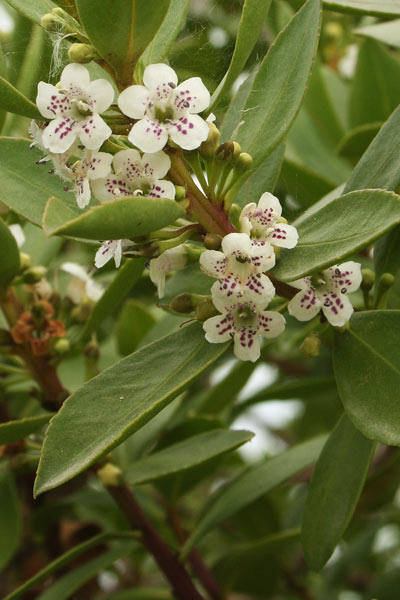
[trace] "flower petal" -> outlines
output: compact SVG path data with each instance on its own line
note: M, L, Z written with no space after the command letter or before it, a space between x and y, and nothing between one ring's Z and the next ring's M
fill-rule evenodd
M104 289L97 283L90 278L89 278L87 282L86 281L85 290L86 294L89 298L95 302L96 302L100 299L104 292Z
M288 224L282 223L276 223L275 228L270 239L271 243L277 246L289 249L293 248L297 245L298 239L298 234L297 229L293 226Z
M315 317L318 313L321 307L321 303L319 299L311 288L306 288L297 293L290 301L288 305L288 313L300 321L307 321Z
M253 211L256 210L257 206L255 203L249 203L243 208L239 217L240 228L241 232L249 235L252 228L252 224L250 218Z
M165 145L168 139L168 133L165 126L148 118L144 118L136 123L132 128L128 136L129 141L144 152L153 153L160 151Z
M134 119L143 119L149 100L149 93L146 87L139 85L132 85L121 92L117 102L119 107L124 114Z
M227 258L223 252L212 250L205 250L200 256L199 261L201 270L207 275L211 277L219 278L223 278L226 273L227 262Z
M169 156L164 152L160 151L160 152L148 154L148 153L143 154L142 161L144 172L148 175L153 179L162 179L168 172L171 167L171 161Z
M152 197L175 199L175 187L173 183L169 181L165 180L156 180L153 185L148 195Z
M234 355L241 360L254 362L260 357L260 337L256 328L244 327L239 330L235 331L234 338Z
M223 278L221 278L214 282L211 288L212 299L215 306L220 312L226 312L231 305L237 303L242 300L244 294L243 287L238 277L231 274Z
M334 326L344 326L350 319L354 309L348 297L342 294L334 292L325 292L319 296L322 303L322 309L329 323Z
M323 271L325 277L329 286L336 291L346 290L341 293L350 293L355 291L360 287L362 279L361 270L361 265L358 263L353 261L349 261L340 265L335 265Z
M203 83L200 77L193 77L181 83L173 92L173 101L176 108L180 113L184 113L187 111L191 113L199 113L206 109L210 103L210 93Z
M221 343L226 342L230 340L233 334L233 318L228 312L227 314L219 315L210 318L205 321L203 325L203 329L205 332L205 337L208 342L213 343Z
M64 68L60 78L61 88L69 90L75 90L80 88L83 91L87 91L89 87L90 83L90 76L87 68L80 64L76 63L71 63Z
M230 233L223 238L221 246L222 246L222 250L227 256L238 253L246 255L251 256L253 251L252 244L251 240L247 234L241 233Z
M101 178L105 178L111 171L111 164L113 157L111 154L103 152L99 152L92 154L88 167L87 176L89 180Z
M91 198L90 186L89 183L88 178L84 177L78 177L75 182L74 189L78 206L82 209L86 207L89 203Z
M163 87L168 86L168 97L172 88L167 84L171 83L176 87L178 80L177 75L173 69L167 65L162 63L156 63L146 67L143 74L143 80L144 84L151 92L160 93Z
M113 162L114 171L118 176L122 176L123 178L130 179L134 176L136 178L138 175L139 169L138 165L142 164L141 163L141 158L140 154L137 150L133 149L129 149L125 150L121 150L114 155ZM131 167L134 166L134 169ZM133 173L132 171L136 171Z
M251 259L253 264L257 269L258 272L265 272L271 270L275 265L275 253L273 248L268 242L262 241L253 241L252 246L252 255Z
M113 242L112 240L108 240L103 242L100 248L97 250L94 261L96 268L100 268L104 266L108 261L112 259L114 255Z
M260 332L263 337L270 338L274 338L280 335L284 331L286 322L284 318L280 313L273 311L264 311L259 314L259 320Z
M75 140L79 129L79 126L76 121L68 118L54 118L47 126L43 133L42 140L45 147L54 153L65 153Z
M281 217L282 212L282 208L279 199L269 192L265 192L260 198L258 204L258 209L262 211L265 218L270 222L275 220Z
M93 150L97 150L112 133L111 129L98 114L94 114L83 121L79 123L80 127L79 132L79 137L83 145L87 148Z
M36 99L36 103L41 114L45 117L51 119L57 117L69 116L72 106L70 100L65 94L61 94L59 89L52 85L44 82L39 82L38 87L38 93Z
M102 113L108 109L112 103L114 99L114 90L111 84L107 80L103 79L97 79L90 83L88 93L93 108L96 113Z
M91 187L94 195L99 201L104 202L117 199L120 197L132 196L132 193L126 181L114 175L110 175L109 177L102 179L97 179L91 182Z
M207 123L202 118L197 115L186 114L186 116L181 117L177 120L172 122L169 128L169 133L173 141L182 148L188 150L192 150L199 147L203 141L207 139L209 132L209 128Z
M251 301L264 308L266 307L275 295L275 289L270 279L265 275L250 274L244 286L244 291L243 296L247 301Z

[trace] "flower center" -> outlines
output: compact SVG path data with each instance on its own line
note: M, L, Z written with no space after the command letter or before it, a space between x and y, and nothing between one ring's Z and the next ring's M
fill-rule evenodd
M161 123L167 122L173 119L174 117L174 111L172 106L167 105L164 109L159 106L155 106L154 109L154 117Z
M89 116L93 114L93 112L91 108L88 103L84 99L80 98L74 98L72 101L72 105L75 113L77 117L85 117Z
M235 323L239 328L244 327L248 327L252 325L255 317L255 313L249 305L239 305L235 312Z

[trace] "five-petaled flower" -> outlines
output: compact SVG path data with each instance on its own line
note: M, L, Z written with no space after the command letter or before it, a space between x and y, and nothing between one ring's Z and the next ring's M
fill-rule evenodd
M184 269L188 262L188 258L186 249L184 245L180 245L164 251L158 258L150 260L150 279L157 286L159 299L163 297L165 292L165 286L166 274L172 271Z
M200 257L200 267L207 275L218 279L212 287L213 293L219 291L229 297L240 299L245 295L252 301L256 303L264 302L268 303L273 297L275 293L274 287L270 280L264 273L275 266L275 255L272 246L267 242L261 241L253 242L246 233L232 233L225 236L222 241L222 252L213 250L205 250Z
M95 257L95 266L99 268L103 267L106 263L112 259L114 259L115 265L118 269L121 263L123 246L127 243L130 244L129 240L119 239L121 240L111 240L103 241L101 247L97 251Z
M114 92L111 84L104 79L98 79L91 82L88 70L82 65L73 63L66 66L61 75L60 88L44 82L39 82L36 103L41 114L47 119L52 119L44 131L42 137L42 144L53 153L65 153L78 137L85 147L92 150L98 149L112 132L110 128L99 115L109 108L114 98Z
M193 77L178 85L177 75L173 69L164 64L152 64L145 69L143 76L144 85L134 85L127 88L119 95L118 106L124 114L139 121L132 127L128 137L130 142L145 152L153 153L162 149L167 142L169 136L180 147L187 150L192 150L199 147L201 143L207 139L209 130L207 123L197 114L209 107L210 94L199 77Z
M250 203L245 206L242 211L239 219L241 227L241 231L248 234L257 239L267 241L276 246L290 249L296 246L298 239L297 229L293 226L281 221L282 208L278 199L270 193L266 191L260 198L258 204Z
M335 265L325 270L319 275L311 276L292 282L291 285L301 290L290 301L288 307L289 314L301 321L307 321L316 316L321 309L330 324L334 326L343 326L350 318L354 310L350 301L345 294L356 291L361 283L361 265L353 261L349 261L340 265Z
M113 158L111 154L103 152L98 152L87 150L81 160L77 161L71 168L71 172L73 181L73 185L77 203L80 209L85 208L89 203L91 198L90 181L106 177L111 171L111 162Z
M162 179L170 169L171 163L170 158L163 152L158 152L154 154L145 154L141 157L138 151L133 149L119 151L114 157L112 163L115 172L104 179L97 179L92 184L93 194L101 201L106 201L125 196L146 195L153 197L175 199L175 187L173 183Z
M261 336L267 338L275 338L283 332L285 327L285 318L278 312L264 310L268 303L267 300L260 304L246 298L239 300L220 293L213 293L212 299L215 306L222 314L207 319L203 324L206 340L212 343L228 342L232 337L234 341L234 353L237 358L254 362L260 357Z

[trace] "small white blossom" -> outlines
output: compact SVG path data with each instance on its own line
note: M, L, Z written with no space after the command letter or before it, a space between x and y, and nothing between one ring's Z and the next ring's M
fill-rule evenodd
M165 291L165 286L166 274L172 271L183 269L187 264L188 260L185 246L182 245L169 249L164 252L157 258L150 260L150 279L158 287L158 294L159 298L163 298Z
M353 292L359 288L362 279L360 263L349 261L340 265L335 265L323 271L320 276L308 277L290 283L301 290L290 301L288 307L289 313L300 321L307 321L316 316L321 309L330 324L334 326L343 326L350 318L354 310L350 301L345 294Z
M99 268L103 267L106 263L112 259L114 259L116 268L120 267L122 256L123 243L126 241L121 239L119 240L111 240L103 241L101 246L96 253L95 258L95 266Z
M133 149L123 150L115 154L112 162L115 173L103 179L98 179L92 183L92 190L96 197L101 201L108 201L119 197L136 195L141 194L148 195L153 197L175 199L175 187L173 183L162 179L170 169L171 163L170 159L164 152L160 152L153 154L145 154L141 157L138 151Z
M74 142L66 152L56 154L49 151L43 144L43 137L44 129L38 126L36 122L32 119L29 129L29 133L32 140L31 148L36 146L45 154L37 163L42 164L51 161L54 169L55 174L65 181L73 181L73 176L70 167L67 163L70 157L77 151L78 145L77 141Z
M22 228L19 224L13 224L9 226L10 231L16 241L18 248L22 248L21 247L24 243L26 239L25 235Z
M74 63L66 66L62 72L59 87L43 82L39 82L36 103L41 114L46 118L52 120L43 132L42 143L49 150L54 153L65 153L70 147L78 137L85 147L92 150L99 148L112 132L110 128L99 115L109 108L114 98L114 92L111 84L104 79L98 79L91 82L88 70L82 65Z
M90 183L88 182L106 177L111 171L111 163L113 156L109 153L87 150L80 161L78 161L72 166L71 171L73 178L73 186L76 199L79 208L84 209L89 203L91 198Z
M132 118L138 120L131 130L128 137L130 142L145 152L153 153L162 149L167 142L169 136L180 147L187 150L195 149L208 138L209 129L207 124L197 113L201 112L209 106L210 100L210 94L199 77L190 78L179 85L175 70L164 64L154 64L148 66L144 72L143 79L144 85L133 85L124 90L118 98L118 105L123 113Z
M61 269L74 276L67 289L67 296L76 304L81 303L85 296L97 303L104 292L103 288L89 276L88 272L79 264L71 262L66 262L61 265Z
M215 306L222 314L208 319L203 324L206 340L212 343L220 343L228 341L233 337L234 343L234 354L241 360L248 360L254 362L260 357L261 336L267 338L275 338L283 332L285 327L285 318L278 312L264 310L268 302L258 304L245 298L241 301L231 299L225 295L213 293L213 302Z
M246 233L232 233L225 236L222 241L222 251L206 250L200 255L200 267L208 275L219 280L212 286L215 291L219 290L228 296L234 296L239 299L245 294L255 303L266 302L266 304L273 298L275 291L274 287L269 278L263 273L271 269L275 264L275 255L272 246L267 242L253 242Z
M241 227L241 231L248 234L257 239L267 241L273 245L291 249L296 246L298 239L298 234L295 227L280 221L282 212L282 208L278 199L267 191L260 198L257 206L255 203L250 203L245 206L242 211L239 219Z

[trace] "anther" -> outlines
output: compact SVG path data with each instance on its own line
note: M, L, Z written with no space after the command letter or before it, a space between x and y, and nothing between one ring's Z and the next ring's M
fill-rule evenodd
M188 101L185 101L182 103L183 107L188 108L189 108L190 104Z
M330 305L330 302L327 298L324 302L324 306L327 307L331 306Z
M344 294L347 292L347 288L343 287L341 290L341 293Z
M174 89L176 88L176 84L172 82L169 82L168 85L170 88Z
M339 268L336 268L335 270L335 274L338 275L342 274L341 273Z

